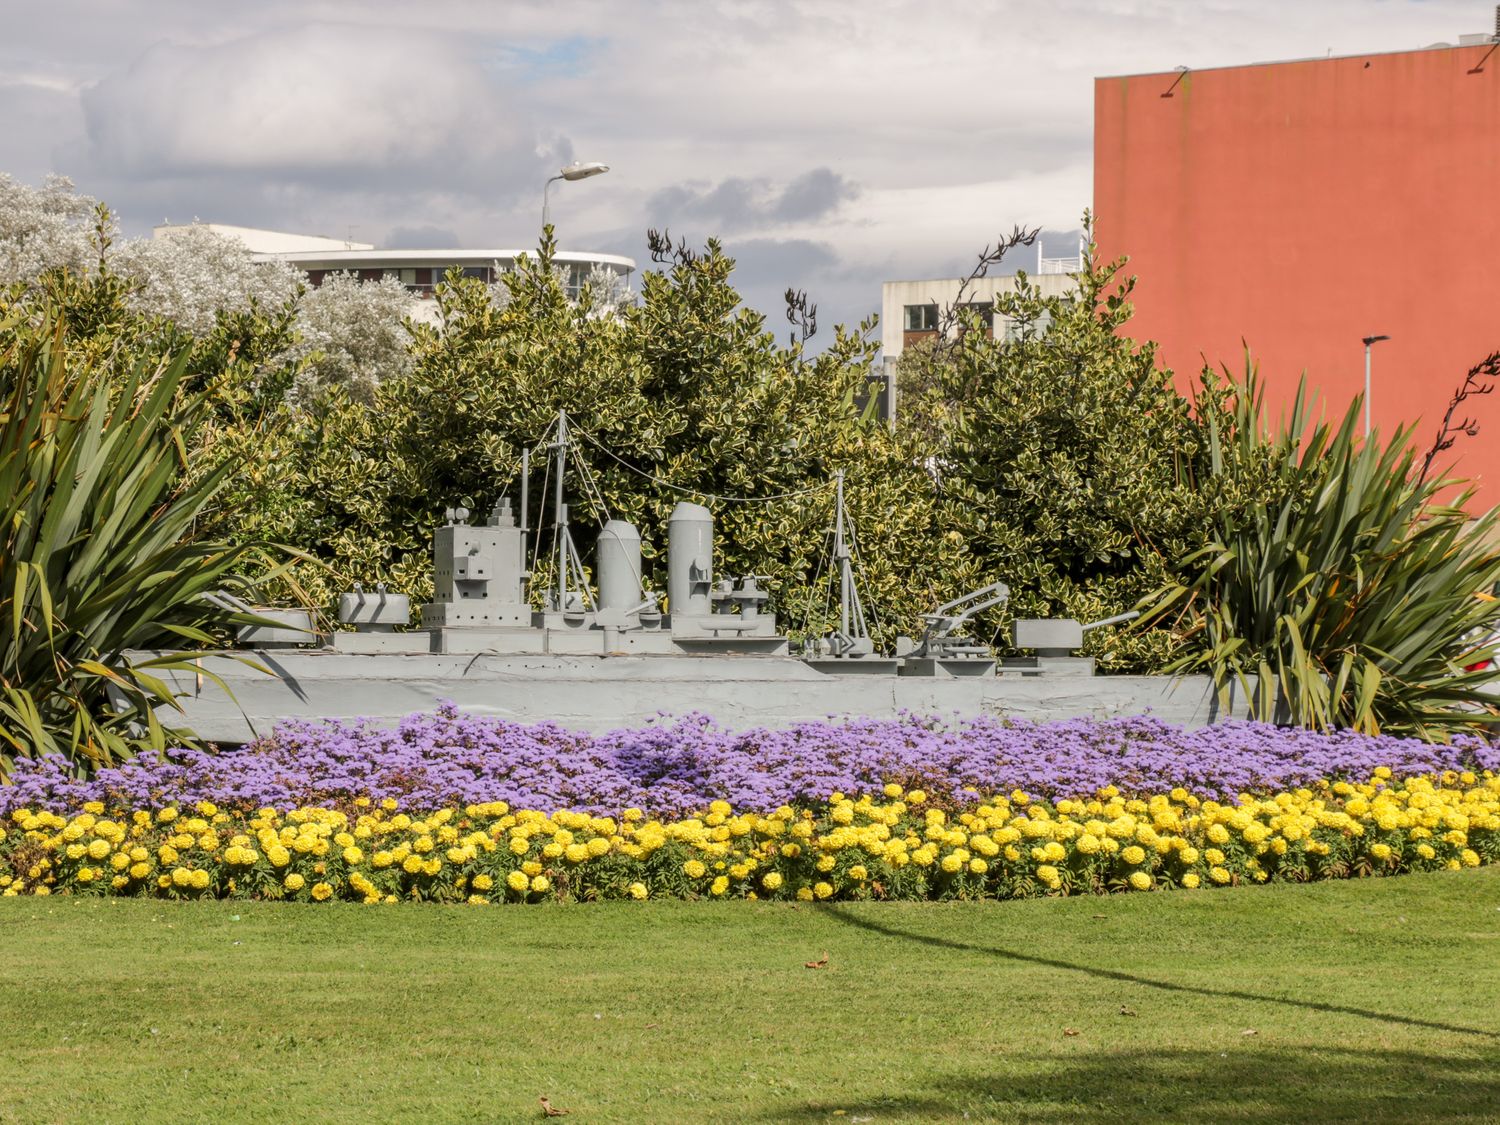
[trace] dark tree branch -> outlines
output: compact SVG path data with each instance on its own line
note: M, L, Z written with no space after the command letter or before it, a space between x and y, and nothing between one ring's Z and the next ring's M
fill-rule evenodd
M1436 458L1453 446L1459 435L1477 436L1480 424L1474 419L1466 416L1455 422L1455 416L1467 399L1493 393L1496 385L1494 380L1500 377L1500 351L1492 353L1470 369L1463 382L1453 396L1433 445L1425 455L1418 481L1425 480Z
M805 342L817 333L817 305L810 302L806 291L789 288L785 291L786 313L787 320L798 330L791 335L792 343Z
M691 265L698 260L699 254L687 246L685 237L675 247L670 237L670 230L665 228L659 232L653 228L646 233L648 250L653 262L660 264L670 264L682 266Z
M1039 227L1027 229L1015 225L1010 235L1001 237L994 245L986 247L980 254L974 267L961 284L955 300L945 309L941 311L938 320L937 347L943 350L951 346L953 330L976 282L985 277L992 268L1000 264L1007 254L1019 246L1032 246L1041 232Z

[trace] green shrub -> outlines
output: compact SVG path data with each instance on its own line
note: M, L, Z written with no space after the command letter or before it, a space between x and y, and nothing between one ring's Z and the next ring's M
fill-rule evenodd
M0 712L0 776L16 754L63 753L83 771L167 742L156 711L173 700L157 672L191 667L186 654L132 661L126 650L210 645L217 630L244 619L201 600L210 590L250 591L251 581L237 575L257 548L194 537L194 522L237 465L229 459L191 481L187 472L198 428L211 409L212 390L187 388L191 352L184 348L164 358L118 334L113 348L104 345L111 319L90 313L87 334L78 332L76 310L106 308L116 301L108 282L77 284L60 275L42 292L0 306Z
M1242 384L1228 393L1227 406L1204 410L1210 452L1205 473L1183 472L1182 483L1214 498L1216 514L1205 530L1206 542L1181 558L1175 575L1146 600L1148 622L1172 625L1185 649L1166 670L1210 672L1226 707L1236 687L1255 718L1312 727L1437 736L1453 727L1496 722L1493 669L1465 669L1488 661L1496 651L1491 637L1500 625L1500 603L1488 595L1500 579L1495 510L1471 519L1457 481L1421 478L1407 431L1399 429L1387 443L1359 438L1362 403L1357 398L1336 427L1311 420L1303 385L1289 414L1273 431L1264 427L1261 385L1251 365Z

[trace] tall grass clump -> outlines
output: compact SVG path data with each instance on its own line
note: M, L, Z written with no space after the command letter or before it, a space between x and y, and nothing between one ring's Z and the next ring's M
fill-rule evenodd
M1303 384L1288 416L1273 428L1263 421L1261 386L1252 366L1243 384L1208 400L1202 413L1210 445L1208 472L1194 484L1221 498L1205 544L1180 560L1175 576L1146 601L1148 622L1173 621L1184 649L1167 671L1211 673L1223 706L1232 706L1236 692L1252 718L1284 724L1443 738L1452 729L1497 722L1493 635L1500 624L1500 602L1490 596L1500 578L1494 509L1474 518L1465 507L1473 495L1456 480L1428 478L1419 472L1409 430L1399 428L1388 442L1361 436L1361 402L1357 398L1337 425L1312 419Z

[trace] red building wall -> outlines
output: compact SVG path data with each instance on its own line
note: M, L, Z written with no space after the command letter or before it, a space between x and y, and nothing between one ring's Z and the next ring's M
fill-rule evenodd
M1130 255L1127 272L1139 276L1132 336L1161 342L1161 361L1185 378L1207 360L1242 370L1242 339L1259 360L1272 406L1288 401L1304 368L1328 416L1339 415L1364 384L1363 336L1386 333L1392 340L1374 346L1372 407L1375 426L1387 432L1400 422L1419 422L1419 448L1427 448L1454 391L1471 365L1500 346L1500 50L1473 73L1488 48L1473 47L1258 65L1186 73L1168 73L1097 79L1095 90L1095 236L1104 256ZM1500 503L1500 397L1470 401L1482 432L1455 445L1455 470L1480 482L1480 503Z

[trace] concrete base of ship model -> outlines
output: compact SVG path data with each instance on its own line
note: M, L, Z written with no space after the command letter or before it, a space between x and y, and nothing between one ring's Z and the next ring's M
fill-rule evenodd
M548 721L588 732L642 724L664 716L704 713L726 728L782 727L803 721L843 717L889 719L908 713L946 717L1002 716L1038 720L1149 714L1170 722L1199 727L1220 716L1206 677L1094 676L1086 674L1087 661L1070 661L1041 670L1002 666L998 674L976 676L936 672L921 675L855 674L857 666L832 671L788 656L632 655L607 656L446 654L432 653L370 655L295 649L243 652L276 674L270 675L225 656L205 656L200 663L224 681L233 698L207 675L171 674L184 714L163 714L164 721L189 727L205 740L234 745L269 732L277 722L289 719L367 719L388 727L412 712L429 711L449 700L464 712L530 723Z

